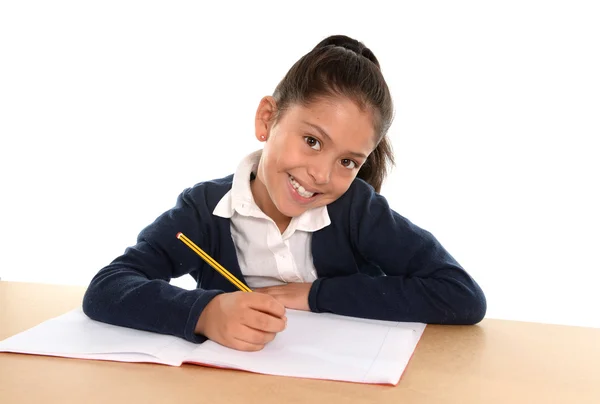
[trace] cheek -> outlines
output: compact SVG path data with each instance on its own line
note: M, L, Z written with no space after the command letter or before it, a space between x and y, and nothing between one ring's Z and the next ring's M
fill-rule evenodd
M277 157L274 160L275 163L273 167L275 168L277 172L282 172L291 170L295 169L299 167L305 167L308 161L306 156L299 153L295 150L289 150L284 152L278 153Z
M271 175L279 169L279 158L280 154L274 144L266 144L263 150L263 173L266 175Z
M267 152L269 169L273 173L285 171L288 166L295 161L298 160L296 150L292 148L283 136L279 135L270 142L272 143L266 143L263 153Z

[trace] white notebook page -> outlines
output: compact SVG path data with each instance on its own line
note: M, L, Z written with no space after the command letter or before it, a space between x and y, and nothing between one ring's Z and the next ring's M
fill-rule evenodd
M127 362L149 362L177 366L187 362L237 369L266 374L368 383L396 384L409 361L425 328L422 323L401 323L359 319L334 315L287 310L288 327L260 352L242 352L227 348L211 341L200 344L190 343L180 338L105 324L89 319L79 308L0 342L0 351L87 359L108 360Z

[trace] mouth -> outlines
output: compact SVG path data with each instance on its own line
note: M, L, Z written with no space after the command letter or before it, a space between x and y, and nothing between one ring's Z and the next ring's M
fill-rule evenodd
M289 176L289 181L292 187L296 192L298 195L304 199L309 200L320 194L321 193L307 191L304 187L297 182L294 177L288 174Z

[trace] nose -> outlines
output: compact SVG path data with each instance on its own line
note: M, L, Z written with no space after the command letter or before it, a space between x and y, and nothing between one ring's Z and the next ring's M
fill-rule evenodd
M324 159L316 159L308 164L308 173L313 180L316 185L323 185L328 184L330 180L332 167L330 163Z

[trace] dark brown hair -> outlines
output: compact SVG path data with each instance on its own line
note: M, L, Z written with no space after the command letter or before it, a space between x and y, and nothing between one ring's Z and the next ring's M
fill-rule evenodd
M393 104L389 89L380 70L379 62L371 50L359 41L343 35L334 35L323 40L294 64L277 86L273 94L277 107L276 121L282 112L294 104L307 105L319 98L338 96L344 96L354 101L363 110L369 109L373 115L377 146L360 169L357 176L373 186L376 192L380 192L381 187L390 166L394 164L394 157L391 145L387 136L387 132L393 120Z

